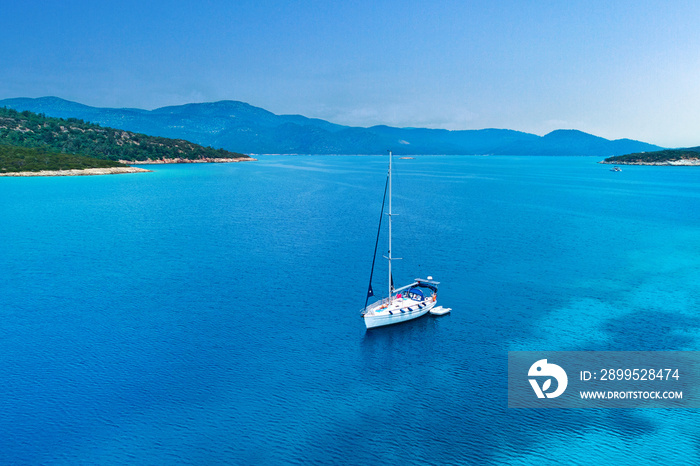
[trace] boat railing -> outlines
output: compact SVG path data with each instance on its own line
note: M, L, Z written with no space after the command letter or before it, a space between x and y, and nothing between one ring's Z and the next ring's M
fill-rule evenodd
M371 311L381 308L390 304L391 300L389 297L386 297L381 300L374 303L361 310L361 315L364 315Z

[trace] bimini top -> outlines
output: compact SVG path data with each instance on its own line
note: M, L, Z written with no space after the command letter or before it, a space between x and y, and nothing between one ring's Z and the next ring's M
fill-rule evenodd
M428 288L432 290L433 292L437 292L437 286L441 283L435 281L426 279L416 278L413 283L394 290L395 293L414 287Z
M438 286L440 282L435 281L428 279L424 279L416 278L415 280L417 284L417 286L430 289L434 292L437 292L437 286Z

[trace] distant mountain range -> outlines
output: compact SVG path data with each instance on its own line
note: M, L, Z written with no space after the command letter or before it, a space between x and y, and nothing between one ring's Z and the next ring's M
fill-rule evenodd
M453 130L375 126L369 128L344 126L299 115L278 115L243 102L229 101L190 104L159 108L152 111L128 108L102 108L92 107L54 97L18 98L0 100L0 105L21 111L28 110L54 117L82 119L97 124L150 135L186 140L205 146L252 154L384 154L388 149L399 155L441 154L546 155L585 155L607 157L635 152L654 151L663 148L651 144L628 139L610 140L575 130L557 130L542 136L507 129Z

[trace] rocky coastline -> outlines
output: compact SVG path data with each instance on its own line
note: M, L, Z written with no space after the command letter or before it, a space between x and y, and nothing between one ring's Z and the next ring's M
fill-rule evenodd
M193 163L229 163L247 161L257 161L257 159L250 157L240 157L236 158L209 158L187 159L183 158L161 159L157 159L155 160L149 159L142 161L136 161L120 160L119 162L126 164L140 165L155 164L170 164Z

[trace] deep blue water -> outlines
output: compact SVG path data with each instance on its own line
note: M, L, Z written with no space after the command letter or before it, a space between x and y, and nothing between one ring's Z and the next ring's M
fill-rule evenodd
M432 464L639 464L700 462L700 418L695 410L520 410L507 408L507 351L512 350L698 350L700 339L700 291L700 167L624 167L620 174L588 157L424 157L395 161L393 255L405 258L393 265L397 284L428 274L440 281L439 303L453 308L453 313L366 332L361 318L386 172L387 157L278 156L251 163L154 167L151 174L87 177L0 179L0 464L130 463L135 464ZM386 288L386 265L380 260L373 287L378 292Z

